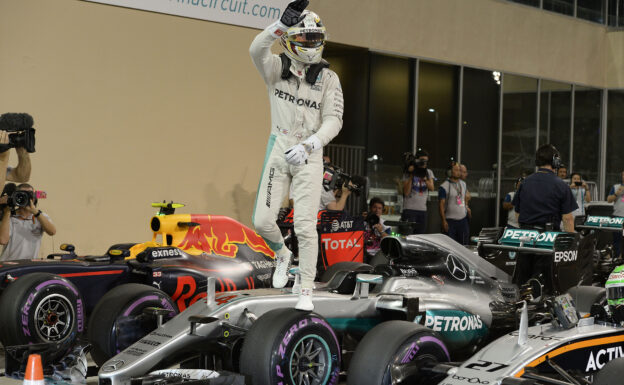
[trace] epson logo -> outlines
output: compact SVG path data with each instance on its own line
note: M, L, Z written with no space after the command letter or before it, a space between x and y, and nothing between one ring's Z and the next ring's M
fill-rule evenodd
M559 251L555 252L555 256L554 261L555 263L564 262L570 262L575 261L577 260L578 252L577 250L573 250L569 251Z
M153 250L151 253L152 258L159 258L175 256L181 256L182 254L180 250L178 249L161 249L157 250Z
M521 238L528 238L535 241L540 242L554 242L557 235L556 233L540 233L536 231L531 230L507 229L502 237L505 239L521 240Z

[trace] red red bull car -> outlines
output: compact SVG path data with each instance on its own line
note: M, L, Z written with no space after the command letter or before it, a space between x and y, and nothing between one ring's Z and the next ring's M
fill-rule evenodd
M98 313L107 315L90 321L89 337L95 347L91 355L98 361L103 361L131 342L133 330L121 337L119 332L125 319L145 317L144 328L155 328L158 320L168 319L207 295L206 284L208 277L215 277L217 281L216 291L225 291L269 287L275 255L263 239L251 229L233 219L223 216L184 214L175 214L174 210L182 204L152 204L162 210L150 220L153 237L149 242L112 245L105 255L91 256L77 256L70 244L61 247L67 253L50 255L46 260L15 260L0 261L0 341L4 347L37 343L54 343L58 348L58 357L66 353L86 327L89 316L97 306L103 310ZM153 317L142 314L149 306L167 310ZM121 291L115 290L120 284L132 284Z

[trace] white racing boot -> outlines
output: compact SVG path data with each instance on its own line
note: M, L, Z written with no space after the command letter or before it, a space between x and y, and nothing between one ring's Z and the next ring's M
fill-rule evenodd
M287 284L288 280L288 270L290 263L292 252L285 247L284 246L276 256L276 265L275 270L273 274L272 280L272 284L274 288L283 288Z
M299 295L299 299L294 309L305 311L312 311L314 308L313 301L312 303L313 289L311 288L305 287L301 289Z

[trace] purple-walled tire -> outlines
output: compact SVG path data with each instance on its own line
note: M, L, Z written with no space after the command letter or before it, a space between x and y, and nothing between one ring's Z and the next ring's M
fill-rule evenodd
M82 298L76 287L69 281L59 276L48 273L32 273L20 277L3 291L0 296L0 338L2 345L7 346L37 343L57 343L61 345L57 355L51 359L60 358L69 351L79 335L83 332L85 324L85 310Z
M90 316L87 335L92 346L91 355L95 363L100 366L109 359L152 331L157 327L156 318L143 315L143 309L150 307L156 307L170 310L169 314L163 318L163 323L172 318L179 312L176 305L166 293L148 285L131 283L121 285L109 291L100 299Z
M396 381L392 367L410 366L410 369L417 369L426 364L451 361L449 352L438 334L432 330L416 323L404 321L388 321L382 323L369 331L358 345L349 365L347 381L347 385L388 385ZM411 371L412 375L408 378L403 378L401 383L421 384L438 383L431 378L431 374L421 375L418 370ZM404 374L406 370L401 370L399 375Z
M240 357L240 371L251 380L250 385L306 384L315 385L338 385L340 364L340 346L334 331L322 317L314 313L304 312L289 308L280 308L268 312L261 316L252 326L245 337Z

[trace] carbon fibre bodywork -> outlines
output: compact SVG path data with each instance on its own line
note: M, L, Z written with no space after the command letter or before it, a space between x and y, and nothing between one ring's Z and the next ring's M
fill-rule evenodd
M438 332L452 352L472 353L495 333L501 333L498 323L501 312L493 310L503 308L517 299L517 288L509 282L510 277L472 252L441 234L415 235L402 238L386 237L381 246L390 261L390 265L382 265L375 270L386 277L368 291L368 283L354 279L355 273L337 274L326 284L317 283L314 298L315 312L323 317L339 335L362 336L375 325L389 319L406 319L423 324ZM298 297L289 289L258 289L215 294L209 293L186 310L104 364L99 373L101 384L129 384L132 378L147 374L151 369L182 361L199 351L218 346L235 346L257 317L277 308L294 307ZM351 279L352 285L344 284Z

